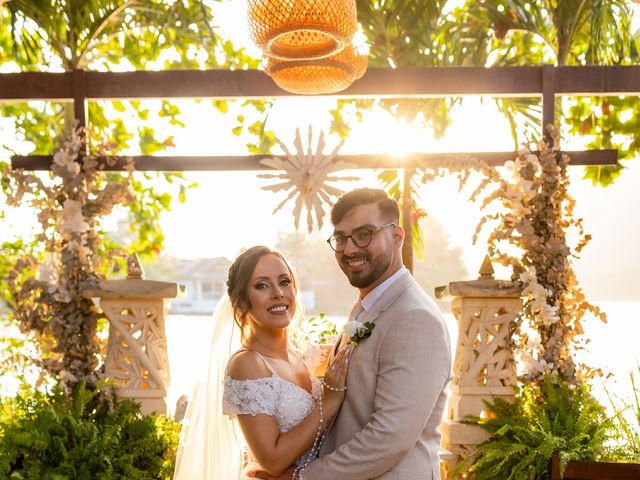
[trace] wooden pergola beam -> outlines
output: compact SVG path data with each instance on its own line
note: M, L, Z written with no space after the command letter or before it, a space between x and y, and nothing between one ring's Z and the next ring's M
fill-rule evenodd
M344 97L435 97L479 95L514 97L529 97L542 96L544 91L559 95L640 95L640 66L553 66L517 67L437 67L388 69L384 68L372 68L358 81L337 96ZM179 98L215 98L219 99L250 98L271 98L295 95L280 89L264 72L255 70L174 70L168 71L106 72L81 71L61 73L0 73L0 101L44 100L70 102L79 97L79 90L87 100L112 99ZM553 86L548 83L550 74L555 78Z
M101 159L106 171L121 171L129 159L133 160L137 171L256 171L272 169L260 163L261 159L273 157L275 155L219 156L144 156L111 157L112 162L107 163L105 159ZM515 158L517 154L513 152L500 152L448 153L415 153L402 157L387 154L365 155L337 155L337 160L351 163L355 169L417 168L436 165L446 167L448 161L460 157L473 157L484 161L491 165L499 166ZM595 150L593 151L565 151L571 158L571 165L615 165L617 161L617 150ZM35 171L49 170L52 162L52 155L12 156L12 167Z
M543 126L553 122L555 97L561 95L640 95L640 66L611 66L573 67L542 65L519 67L457 67L369 69L363 77L337 96L344 97L401 98L424 97L459 97L473 95L501 97L541 97L543 108ZM46 100L73 103L75 117L81 125L86 125L87 101L126 99L169 98L210 98L223 99L272 98L294 95L280 89L263 71L244 70L100 72L76 71L66 73L34 73L0 74L0 101ZM167 171L201 171L266 170L258 161L264 156L164 157L139 156L133 158L136 170ZM406 180L411 171L422 163L446 166L446 159L461 155L454 153L437 154L414 154L404 160L387 155L360 155L339 157L363 168L404 168ZM617 150L569 152L573 165L604 165L617 163ZM13 156L12 167L46 171L51 166L52 156ZM515 158L514 152L461 154L483 159L494 166ZM409 246L403 250L403 260L410 270L413 264L410 235L405 239ZM403 223L408 234L412 231L411 216L407 214ZM121 157L109 170L121 170L126 161ZM107 167L106 159L101 159Z

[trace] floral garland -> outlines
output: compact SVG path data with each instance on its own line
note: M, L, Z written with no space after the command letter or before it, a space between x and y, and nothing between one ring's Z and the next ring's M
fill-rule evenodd
M99 232L100 220L111 212L116 205L131 201L130 183L133 167L131 162L127 165L125 174L105 174L95 156L86 155L86 131L72 129L63 140L60 149L55 153L49 178L20 170L7 169L2 172L9 206L29 205L36 211L41 230L37 233L36 241L45 248L39 255L22 256L9 272L8 283L14 297L10 298L13 317L23 332L32 332L36 334L42 359L38 363L69 388L82 381L94 386L98 379L98 370L102 345L96 334L98 322L103 316L90 299L83 297L83 291L97 282L115 258L124 255L122 251L109 249ZM106 145L101 153L108 154Z
M488 251L491 258L513 269L512 280L523 282L525 305L520 317L514 326L513 345L518 360L523 369L522 380L537 380L547 373L556 373L572 384L600 372L585 365L575 365L574 354L583 347L581 320L588 311L606 322L606 315L586 300L571 265L571 257L577 255L592 237L584 233L581 220L573 217L575 202L568 193L569 182L567 168L570 158L558 152L559 135L554 127L547 128L554 141L553 147L541 141L534 152L528 147L520 152L515 160L507 163L504 174L480 160L469 157L450 158L446 163L447 167L425 166L422 181L426 182L457 171L461 189L466 185L473 171L481 173L484 178L471 194L471 201L483 194L482 209L498 203L501 207L496 213L488 214L481 219L473 239L475 244L479 234L487 224L493 223L494 227L488 238ZM572 249L569 245L565 234L572 229L577 232L578 242ZM519 254L510 253L515 249Z
M567 173L570 157L559 153L559 135L555 129L550 129L554 143L551 147L545 141L538 142L535 154L529 148L521 152L516 160L507 164L507 177L497 192L506 211L497 216L498 224L489 237L489 253L504 264L513 266L513 277L526 285L523 294L526 299L523 317L530 321L519 330L518 335L521 344L520 355L525 368L525 378L538 378L547 373L556 373L572 384L598 372L584 365L576 366L574 359L575 353L584 346L582 320L588 311L606 322L606 315L587 301L579 285L571 264L571 257L579 254L591 237L584 232L581 219L573 216L575 201L568 193L569 179ZM505 254L499 243L505 240L523 253L518 259ZM574 230L579 241L573 248L567 242L567 232Z

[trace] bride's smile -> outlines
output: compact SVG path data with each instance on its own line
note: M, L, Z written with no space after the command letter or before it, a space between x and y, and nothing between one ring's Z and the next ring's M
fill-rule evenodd
M264 255L257 263L250 283L251 287L248 292L248 297L250 308L249 312L254 326L268 330L285 328L289 325L296 311L296 292L289 269L283 260L275 255Z

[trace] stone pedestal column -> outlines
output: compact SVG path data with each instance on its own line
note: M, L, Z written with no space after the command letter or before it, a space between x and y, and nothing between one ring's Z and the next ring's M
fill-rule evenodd
M452 310L459 327L447 415L441 427L445 452L444 461L445 472L450 472L461 458L465 457L479 444L488 438L488 432L476 426L460 423L466 415L482 417L486 414L484 400L491 401L497 397L512 400L514 396L513 387L517 381L515 368L514 353L511 347L511 331L513 323L522 308L521 284L508 281L494 280L494 272L489 259L485 258L478 280L459 282L451 282L447 286L436 289L436 296L440 299L451 299Z
M169 307L169 299L184 297L184 287L174 283L145 280L137 259L130 259L128 279L101 281L97 289L91 289L84 292L85 297L99 298L99 303L109 321L109 333L105 363L105 377L115 380L117 396L122 399L129 398L139 402L143 413L167 413L166 393L170 378L165 331L165 317Z

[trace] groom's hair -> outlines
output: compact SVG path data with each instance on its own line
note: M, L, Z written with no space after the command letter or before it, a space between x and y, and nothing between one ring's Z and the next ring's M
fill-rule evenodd
M354 208L362 205L377 204L385 222L399 224L399 207L396 201L388 196L384 190L379 189L361 188L349 192L341 196L331 210L331 221L333 225L339 223L348 212Z

